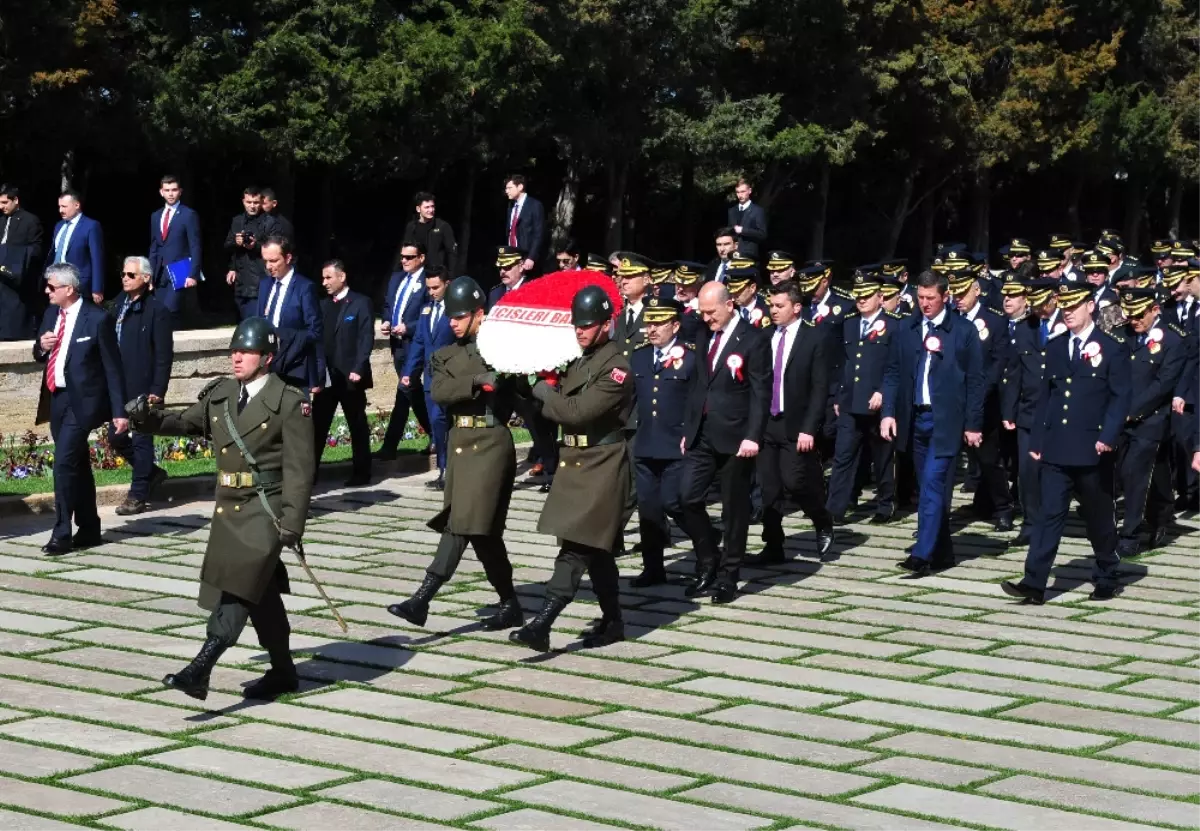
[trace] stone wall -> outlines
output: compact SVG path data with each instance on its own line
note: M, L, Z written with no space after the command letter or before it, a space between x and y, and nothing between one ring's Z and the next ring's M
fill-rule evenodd
M174 334L174 362L167 397L168 407L193 402L199 390L212 379L228 373L230 365L228 349L233 327L217 329L179 331ZM22 432L33 427L42 375L43 365L32 359L33 341L0 342L0 433ZM369 413L378 407L390 410L393 404L397 380L386 338L379 336L377 328L372 360L375 388L368 393ZM49 432L47 424L38 430Z

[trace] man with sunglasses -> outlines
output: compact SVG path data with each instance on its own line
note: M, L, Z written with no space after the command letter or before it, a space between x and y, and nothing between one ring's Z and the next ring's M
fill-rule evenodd
M397 379L403 377L409 351L427 298L424 276L426 250L420 242L406 241L401 247L397 268L391 276L385 296L381 333L388 337ZM411 409L427 435L431 435L431 427L419 376L409 388L397 383L394 403L388 426L380 448L374 456L383 461L395 460Z

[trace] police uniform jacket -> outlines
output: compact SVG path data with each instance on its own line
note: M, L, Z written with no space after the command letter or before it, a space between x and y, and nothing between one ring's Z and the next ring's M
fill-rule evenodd
M1045 348L1040 345L1040 331L1041 317L1030 315L1017 322L1011 344L1008 367L1008 382L1004 385L1001 405L1003 420L1013 422L1021 429L1032 430L1034 426L1038 397L1043 389L1042 381L1045 364ZM1047 342L1047 347L1067 331L1060 314L1056 314Z
M1200 317L1193 316L1188 330L1184 338L1185 366L1175 390L1174 396L1183 399L1185 403L1185 412L1195 412L1200 384Z
M683 355L674 361L664 354L664 364L656 371L654 367L654 347L647 342L636 348L631 357L630 362L635 384L636 409L639 426L633 442L633 455L638 458L665 459L678 459L682 457L680 445L684 432L691 379L698 370L696 354L693 347L682 343L677 336L674 347L682 349Z
M630 494L633 479L623 430L633 405L634 380L619 345L611 341L589 351L569 365L556 388L540 381L533 389L533 396L542 402L543 416L562 426L565 446L561 448L559 466L538 523L538 532L605 551L611 548L622 526L623 513Z
M514 397L511 387L499 380L493 393L484 391L473 384L473 377L490 371L479 354L474 338L438 349L431 359L432 382L430 394L434 402L444 409L448 418L449 429L443 510L428 523L433 530L461 535L501 535L505 525L516 468L514 444L508 421L513 411Z
M844 362L844 336L843 329L845 318L856 311L853 298L831 287L824 299L824 304L827 308L823 312L813 308L813 303L805 304L801 316L816 325L818 329L828 340L825 350L826 358L830 363L828 398L828 406L831 411L841 381Z
M1082 347L1095 342L1100 352L1094 357L1069 360L1070 334L1059 336L1048 342L1045 358L1045 369L1031 436L1030 451L1041 453L1042 462L1065 466L1087 466L1097 464L1100 458L1094 446L1098 441L1115 448L1128 415L1131 401L1129 351L1126 343L1103 332L1095 325Z
M847 316L843 323L844 363L837 399L840 414L877 415L879 411L871 411L868 405L869 399L877 392L882 392L882 382L890 343L906 316L881 309L865 338L860 338L862 316L857 314Z
M286 573L280 561L281 547L279 531L252 484L252 470L228 428L225 415L227 410L253 459L266 497L282 528L302 536L308 513L314 470L314 439L309 407L301 391L286 384L278 375L270 374L261 390L237 413L240 385L233 377L217 380L202 390L196 403L180 413L166 413L155 432L160 434L202 436L210 439L218 471L215 509L201 571L200 605L211 610L219 603L221 591L256 604L278 571L282 590L287 591ZM242 474L234 478L223 474Z
M683 342L694 346L699 338L701 330L705 328L700 313L695 309L685 306L684 310L680 317L680 328L677 337Z
M1131 395L1127 426L1134 434L1147 439L1161 441L1166 438L1172 399L1188 360L1184 331L1174 324L1165 323L1161 315L1147 335L1152 337L1157 329L1157 337L1142 338L1127 325L1120 331L1130 351L1130 373Z
M979 309L971 322L979 336L985 376L985 407L989 410L995 411L994 400L1000 391L1005 367L1006 341L1008 337L1007 322L1004 316L982 305L981 297Z
M770 308L760 295L756 295L752 304L746 307L747 311L743 317L743 322L749 323L751 327L758 330L769 338L774 329L770 316ZM742 307L736 307L736 314L743 315Z

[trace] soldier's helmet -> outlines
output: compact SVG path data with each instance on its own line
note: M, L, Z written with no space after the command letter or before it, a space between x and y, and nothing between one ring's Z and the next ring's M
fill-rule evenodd
M230 351L238 351L257 352L265 354L274 354L278 351L279 339L276 329L265 317L252 317L244 320L238 325L233 334L230 345Z
M612 303L606 291L598 286L586 286L574 295L571 309L573 326L580 327L586 327L608 321L612 316Z
M459 318L472 315L475 311L483 308L485 297L483 292L478 283L468 276L461 276L454 279L447 288L444 302L445 314L451 318Z

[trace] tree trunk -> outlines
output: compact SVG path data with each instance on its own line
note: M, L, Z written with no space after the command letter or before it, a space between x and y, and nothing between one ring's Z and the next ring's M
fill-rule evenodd
M551 235L552 254L556 254L572 235L579 185L579 177L578 164L568 145L566 169L554 211L554 222Z
M1180 233L1181 213L1184 191L1187 184L1182 171L1176 170L1173 175L1168 202L1168 235L1173 240L1178 239Z
M826 159L820 163L819 174L816 188L815 213L812 222L807 258L811 260L823 258L823 251L826 223L828 199L831 174L831 163Z
M989 251L990 201L991 201L990 170L982 167L977 169L972 186L968 241L969 251Z
M73 187L75 172L75 153L73 149L68 149L63 155L60 166L60 192L65 192Z
M897 197L895 209L892 215L891 220L880 259L890 259L894 257L904 225L909 214L914 187L915 177L915 169L909 166L902 182L900 192Z
M681 182L680 187L681 209L681 223L678 249L684 259L692 260L695 242L696 214L695 179L695 160L693 154L689 151L685 151L685 157L681 167Z
M608 167L608 204L606 213L605 257L616 251L621 249L623 236L624 200L628 182L628 162L610 159Z
M473 160L468 166L464 180L463 191L461 197L461 215L457 237L458 247L458 254L456 260L458 273L470 273L468 268L474 194L477 175L478 163Z
M934 193L921 203L921 228L919 258L919 270L923 270L931 264L933 258L936 216L939 200L938 194Z
M1083 236L1083 228L1080 215L1080 203L1086 179L1086 167L1081 161L1074 167L1070 188L1068 192L1066 208L1068 231L1073 241L1081 240Z
M1125 183L1124 218L1122 236L1126 251L1130 253L1137 251L1140 228L1145 197L1144 177L1139 171L1131 170Z

